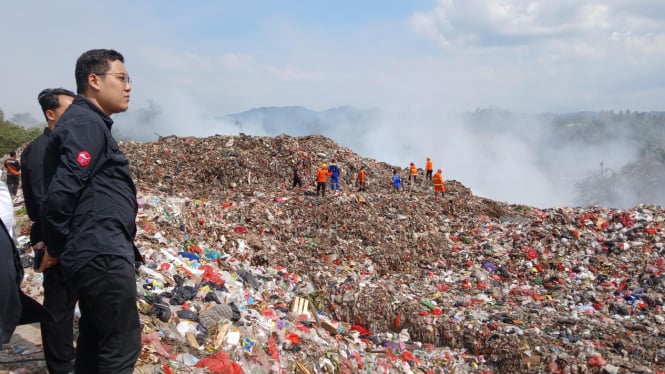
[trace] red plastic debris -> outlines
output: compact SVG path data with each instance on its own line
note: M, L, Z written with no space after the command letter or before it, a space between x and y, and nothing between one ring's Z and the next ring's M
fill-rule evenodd
M217 285L223 285L225 284L225 280L221 278L220 274L215 271L210 265L203 265L199 267L199 270L203 270L204 272L200 279L203 281L209 281Z
M195 366L199 368L206 368L213 373L222 374L244 374L244 372L239 364L235 362L231 361L230 357L225 351L219 351L215 354L201 359Z
M606 361L602 356L598 355L594 356L593 356L588 359L588 365L591 367L600 367L604 366L607 362Z
M363 327L359 325L352 325L350 329L352 331L357 331L362 335L371 335L369 331Z
M234 228L234 232L237 233L244 234L248 233L248 230L243 226L239 225Z
M300 342L300 338L297 334L293 333L288 333L285 335L285 339L291 341L294 345L298 345Z

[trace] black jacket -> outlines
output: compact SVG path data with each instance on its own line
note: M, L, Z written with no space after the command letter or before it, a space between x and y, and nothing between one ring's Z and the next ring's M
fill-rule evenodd
M43 164L44 152L52 129L46 127L41 135L28 144L21 154L21 181L26 208L29 217L33 222L32 228L30 234L30 240L33 245L43 240L42 239L39 212L44 193Z
M136 190L130 173L128 160L119 148L111 133L113 120L83 96L77 96L60 118L49 138L44 157L45 194L40 213L43 237L51 255L59 257L61 266L66 270L77 271L97 255L114 255L127 259L131 264L135 263L135 248L133 242L136 231L135 219L137 211Z
M22 308L19 297L20 286L23 276L23 269L20 265L20 261L18 257L18 252L8 231L0 219L0 255L2 259L0 262L0 345L8 342L12 335L20 319Z
M23 278L24 272L20 262L19 254L14 242L9 232L2 221L0 219L0 340L0 345L8 343L17 325L28 324L38 322L54 321L52 315L40 304L30 297L23 293L20 287Z

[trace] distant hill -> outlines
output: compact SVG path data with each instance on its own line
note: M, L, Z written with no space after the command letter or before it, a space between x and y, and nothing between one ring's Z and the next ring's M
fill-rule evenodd
M315 111L299 106L286 106L284 107L261 107L238 113L229 114L219 118L237 126L239 132L251 134L257 134L269 136L284 134L295 136L322 135L334 139L343 145L354 149L358 149L359 144L354 144L354 140L361 138L367 130L380 122L380 111L376 109L363 110L347 106L343 106L320 111Z
M665 201L660 192L665 176L665 111L582 111L570 113L516 113L496 108L488 108L456 114L429 114L416 111L392 112L381 109L362 109L344 106L319 111L300 106L260 107L241 112L228 114L175 111L170 107L163 109L159 104L150 102L147 108L140 108L117 121L122 124L120 139L150 140L168 135L206 137L214 134L227 135L276 136L283 134L295 137L318 135L334 140L337 144L373 158L401 165L431 155L443 168L445 175L463 181L483 195L498 200L529 204L541 207L568 205L599 205L609 207L630 207L641 203L662 205Z

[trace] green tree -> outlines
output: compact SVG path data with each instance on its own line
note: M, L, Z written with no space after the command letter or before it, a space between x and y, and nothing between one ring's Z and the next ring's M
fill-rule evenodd
M18 148L22 145L32 140L41 134L43 128L37 127L28 129L22 126L13 123L4 119L4 113L0 108L0 157L1 157Z

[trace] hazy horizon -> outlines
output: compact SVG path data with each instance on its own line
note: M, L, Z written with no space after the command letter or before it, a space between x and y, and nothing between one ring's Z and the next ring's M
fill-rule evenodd
M318 111L343 105L380 110L382 120L365 134L356 152L395 163L423 160L427 153L443 166L445 177L460 180L477 194L498 200L544 206L567 204L570 193L563 182L604 161L608 165L633 158L634 149L622 143L609 148L572 148L548 155L522 138L501 136L483 137L469 132L453 120L453 115L481 108L501 108L514 113L564 113L608 110L663 111L665 47L665 3L651 0L563 1L476 0L342 1L314 4L301 0L263 3L205 0L190 4L172 1L117 1L112 4L76 0L61 2L24 1L3 3L0 8L4 17L0 30L5 37L0 44L4 55L0 77L4 89L0 91L0 107L7 117L42 118L35 98L45 87L64 87L74 91L74 64L80 53L93 48L113 48L122 53L133 82L129 112L115 117L121 131L137 124L122 124L125 119L145 114L150 119L149 102L157 103L162 111L160 134L185 132L195 137L235 130L213 117L260 107L302 106Z
M574 184L590 174L599 171L601 161L606 170L617 170L636 159L639 145L630 141L628 134L621 135L617 133L618 139L595 144L573 143L552 145L552 124L543 122L540 115L509 114L508 120L493 118L493 123L483 122L463 123L463 114L438 114L436 122L429 120L435 115L423 112L421 118L415 113L388 112L375 109L364 111L353 108L347 109L367 114L360 123L336 117L333 124L314 132L299 127L303 121L296 115L292 118L266 118L266 114L250 120L246 119L238 126L226 116L201 115L189 117L180 115L186 112L181 105L175 113L169 113L168 108L154 103L152 112L145 108L136 112L134 117L128 113L117 116L119 134L150 140L169 135L206 137L216 135L236 135L240 133L257 136L275 136L282 133L293 136L314 134L326 136L359 155L403 167L414 161L418 167L423 167L427 154L433 158L435 168L442 168L445 179L457 179L477 195L509 203L529 205L542 208L574 205L576 190ZM271 107L286 112L308 110L304 107ZM258 115L263 113L261 109L254 108ZM140 117L144 123L135 122ZM136 136L139 128L142 135ZM320 114L325 111L312 111Z

